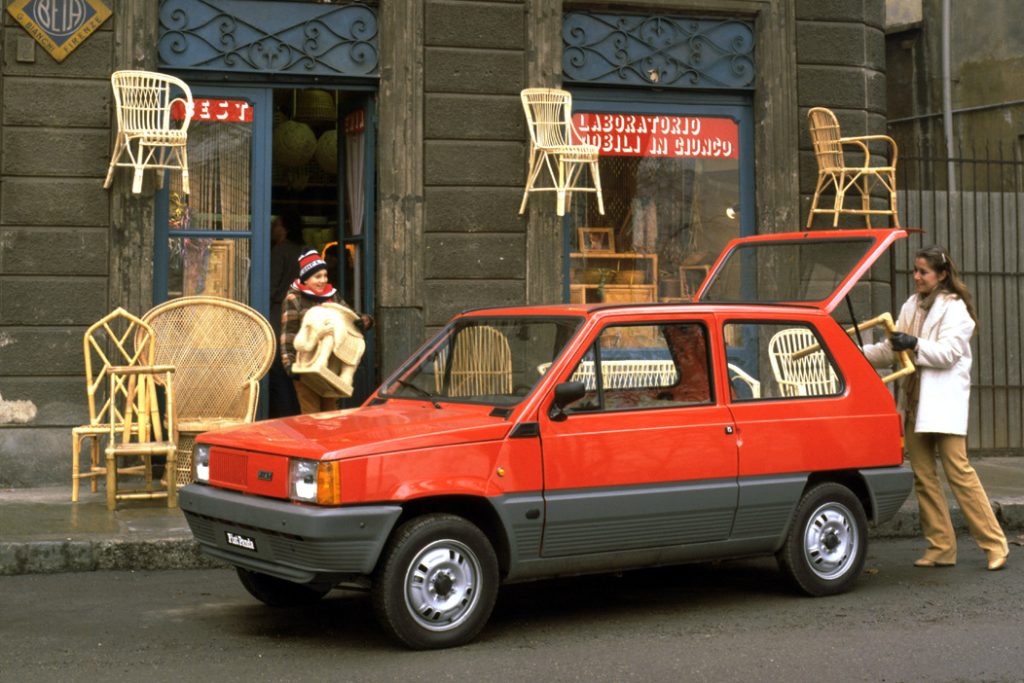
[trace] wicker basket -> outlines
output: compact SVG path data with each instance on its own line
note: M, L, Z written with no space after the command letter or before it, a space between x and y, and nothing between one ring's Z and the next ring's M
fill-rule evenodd
M642 284L646 283L646 271L642 269L620 269L616 274L614 280L615 284L622 284L627 285Z
M330 93L321 89L308 89L303 91L298 95L295 110L294 119L305 122L314 123L337 121L337 114L334 99Z

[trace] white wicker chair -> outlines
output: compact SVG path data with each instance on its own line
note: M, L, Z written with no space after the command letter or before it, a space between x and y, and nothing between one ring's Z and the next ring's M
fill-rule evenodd
M182 189L185 194L189 193L187 158L187 131L193 112L193 102L191 92L185 82L175 77L152 71L115 71L111 77L114 96L118 130L113 153L103 188L110 188L116 166L134 168L132 192L138 195L142 190L143 170L158 169L158 186L163 187L163 170L178 169L182 172ZM183 122L177 128L172 120L172 110L179 101L183 107ZM183 93L181 97L171 98L172 86Z
M805 328L787 328L779 331L770 338L768 349L771 366L782 396L789 397L834 395L839 393L839 380L813 333ZM810 347L817 347L812 352Z
M562 217L570 203L572 192L595 192L599 214L605 215L598 166L599 152L596 146L585 144L573 144L572 127L572 95L565 90L542 88L529 88L521 91L521 99L531 140L528 175L519 213L524 214L530 192L557 192L556 213ZM592 187L578 185L584 167L589 167L593 183ZM552 186L536 187L537 178L546 167Z

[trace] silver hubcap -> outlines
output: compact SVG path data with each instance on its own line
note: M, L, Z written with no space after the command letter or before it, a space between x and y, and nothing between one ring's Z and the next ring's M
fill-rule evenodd
M456 627L473 611L478 599L478 581L481 574L480 564L474 553L464 544L456 540L447 539L434 542L423 548L410 565L405 578L405 590L406 606L418 625L432 631L445 631Z
M819 507L811 516L804 531L804 555L810 569L822 579L829 580L838 578L847 572L857 554L859 542L851 511L839 503L831 502Z

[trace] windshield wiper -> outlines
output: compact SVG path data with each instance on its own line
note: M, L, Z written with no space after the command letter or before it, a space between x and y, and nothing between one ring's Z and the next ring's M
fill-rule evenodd
M413 390L413 392L431 402L434 407L438 409L443 408L436 400L432 394L418 386L402 379L397 379L396 382L402 386Z

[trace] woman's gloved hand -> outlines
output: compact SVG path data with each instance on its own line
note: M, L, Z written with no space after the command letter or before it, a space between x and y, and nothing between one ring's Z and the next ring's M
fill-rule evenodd
M916 349L918 339L914 336L900 332L894 332L890 339L890 343L893 350L898 352Z

